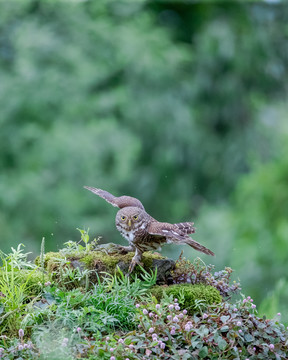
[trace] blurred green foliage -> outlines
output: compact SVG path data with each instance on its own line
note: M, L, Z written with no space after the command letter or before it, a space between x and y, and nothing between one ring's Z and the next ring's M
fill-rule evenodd
M103 235L104 241L123 242L113 224L114 208L81 188L86 185L104 188L116 195L127 194L139 198L151 214L159 220L174 222L196 218L198 233L195 238L216 252L215 264L234 268L238 271L245 289L258 299L263 298L279 278L287 278L285 267L287 260L287 190L288 162L287 147L286 111L288 59L287 52L288 10L282 2L276 3L191 3L183 1L138 2L94 1L74 2L25 0L25 2L7 1L0 3L0 207L1 248L5 251L20 242L27 244L30 250L38 251L42 237L46 237L47 251L77 236L76 227L90 227L92 235ZM177 258L181 248L167 247L166 253Z

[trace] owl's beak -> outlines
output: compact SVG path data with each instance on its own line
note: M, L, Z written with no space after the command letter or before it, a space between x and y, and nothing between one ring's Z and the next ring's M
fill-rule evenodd
M131 218L130 220L129 218L128 223L129 228L131 228Z

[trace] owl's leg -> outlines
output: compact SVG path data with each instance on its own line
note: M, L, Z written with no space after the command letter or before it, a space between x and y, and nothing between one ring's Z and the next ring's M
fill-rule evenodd
M143 263L141 263L142 255L142 251L136 247L136 249L134 257L132 259L131 263L129 267L129 271L128 274L130 275L134 269L137 264L141 266L143 266Z

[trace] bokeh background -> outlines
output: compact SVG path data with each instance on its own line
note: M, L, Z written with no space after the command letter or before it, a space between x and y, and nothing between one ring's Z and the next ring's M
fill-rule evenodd
M5 252L21 243L36 256L39 252L42 237L46 237L46 250L58 250L66 241L80 239L76 228L90 228L91 237L102 236L102 241L126 244L114 227L115 209L100 198L83 189L83 185L99 187L118 195L126 194L139 198L149 213L160 221L176 222L194 220L197 227L196 239L216 252L216 258L200 255L205 262L214 264L218 270L230 265L241 280L243 293L254 297L261 313L273 316L278 312L283 312L283 321L287 322L288 280L288 120L287 83L288 67L288 7L280 2L231 3L227 2L145 1L126 2L105 0L87 1L26 0L0 2L0 247ZM167 246L162 253L176 259L182 250L187 258L192 259L200 254L187 247Z

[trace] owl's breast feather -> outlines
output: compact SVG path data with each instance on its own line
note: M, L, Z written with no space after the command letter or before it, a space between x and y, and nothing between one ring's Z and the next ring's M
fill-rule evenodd
M119 227L119 228L117 227L118 230L125 239L128 240L129 243L133 243L133 242L135 238L135 236L133 232L131 231L125 231L125 229Z

